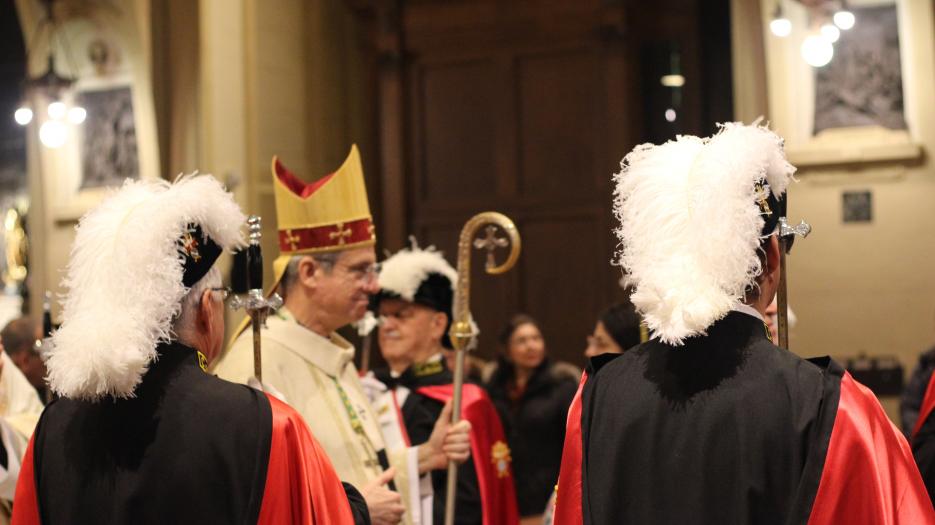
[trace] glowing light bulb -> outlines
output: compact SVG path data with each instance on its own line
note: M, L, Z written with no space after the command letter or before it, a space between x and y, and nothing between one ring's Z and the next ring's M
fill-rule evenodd
M855 25L856 19L855 15L851 12L843 9L836 12L833 17L834 24L842 30L849 30Z
M64 103L59 101L49 103L47 111L50 118L58 120L64 118L66 114L67 109Z
M67 128L62 122L55 120L50 120L42 124L39 131L39 138L43 145L50 148L59 148L65 143L67 136Z
M77 106L72 108L68 112L68 120L74 124L82 124L86 120L87 112L83 107Z
M675 122L677 115L675 110L671 108L670 108L665 111L665 119L669 122Z
M814 67L822 67L828 64L833 57L833 45L828 40L821 36L817 35L812 35L805 38L800 48L802 56L807 63Z
M792 30L792 25L790 20L786 18L775 18L770 23L770 30L776 37L784 38L790 35Z
M824 24L820 30L822 37L826 39L828 42L833 43L838 41L840 37L841 33L837 26L830 24Z
M28 125L32 121L33 115L33 111L29 107L23 106L17 109L14 114L14 119L19 125L24 126Z

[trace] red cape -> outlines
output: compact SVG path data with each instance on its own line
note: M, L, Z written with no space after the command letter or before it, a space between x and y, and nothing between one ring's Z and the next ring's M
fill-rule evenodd
M476 385L464 384L462 392L462 417L471 423L471 446L483 509L483 525L510 525L519 523L519 518L512 472L510 466L509 448L496 410L486 393ZM453 397L453 384L421 387L416 391L425 396L445 403ZM444 497L443 493L435 497Z
M935 374L933 374L928 384L919 413L919 414L910 437L914 438L930 415L935 407Z
M286 404L268 394L272 412L272 429L269 462L265 487L258 524L350 525L354 523L349 504L342 485L329 460L297 412ZM31 439L23 461L16 489L12 523L18 525L40 525L39 509L35 487L33 456L33 443Z
M845 372L841 380L839 401L820 481L807 525L844 524L935 524L935 514L907 442L887 417L873 393ZM582 471L581 394L588 377L585 373L569 411L554 519L555 525L579 525L583 523L582 495ZM925 399L935 406L935 395L931 383Z

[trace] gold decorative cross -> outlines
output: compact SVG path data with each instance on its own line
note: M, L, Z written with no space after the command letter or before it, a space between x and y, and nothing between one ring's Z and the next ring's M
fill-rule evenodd
M766 189L762 183L757 182L755 185L755 190L757 194L757 200L762 213L768 216L772 215L772 210L771 210L767 199L769 190Z
M286 229L286 235L285 240L290 246L290 250L295 250L298 244L301 240L301 238L293 234L292 229Z
M341 245L345 244L347 239L352 235L352 231L349 227L345 229L344 223L339 223L335 226L337 227L337 231L329 234L329 238L333 240L338 238L338 244Z
M198 241L194 238L190 232L186 232L183 237L183 249L187 255L191 257L196 263L200 261L201 257L198 251Z
M482 239L479 238L474 240L474 247L477 249L483 249L488 251L486 265L489 268L495 267L496 264L493 252L497 247L505 247L509 245L508 239L497 237L496 235L497 227L489 224L485 229L485 237Z

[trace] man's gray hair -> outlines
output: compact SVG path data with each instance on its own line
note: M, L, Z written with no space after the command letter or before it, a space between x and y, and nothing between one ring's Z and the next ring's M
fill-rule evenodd
M301 261L304 257L312 257L327 273L332 270L340 256L341 252L325 252L316 254L305 254L293 255L290 259L283 274L278 291L281 297L285 300L289 290L295 283L298 277L298 268Z
M220 270L215 266L190 288L188 292L181 300L181 309L173 322L172 331L179 343L188 344L192 342L194 333L197 329L196 321L201 302L201 298L205 290L221 287L222 279Z

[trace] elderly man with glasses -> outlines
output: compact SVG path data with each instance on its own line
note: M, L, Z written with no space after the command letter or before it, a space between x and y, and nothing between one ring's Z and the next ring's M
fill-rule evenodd
M359 155L355 145L345 162L336 172L306 184L273 158L273 177L281 254L274 264L274 290L284 297L284 307L268 319L262 331L262 371L264 387L279 394L301 413L325 449L342 480L360 486L374 524L413 523L415 502L419 502L419 474L446 467L450 458L463 463L470 456L469 422L452 426L443 416L438 419L429 440L417 447L388 448L353 363L354 348L335 331L364 317L371 296L379 290L376 274L375 238ZM214 370L223 378L242 383L249 383L254 374L252 335L242 332Z

